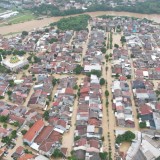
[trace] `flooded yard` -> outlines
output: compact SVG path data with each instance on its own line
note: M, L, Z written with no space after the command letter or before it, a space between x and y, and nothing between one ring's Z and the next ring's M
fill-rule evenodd
M132 143L126 142L125 142L121 144L120 149L119 147L120 152L123 152L124 154L127 153L128 150L131 144Z

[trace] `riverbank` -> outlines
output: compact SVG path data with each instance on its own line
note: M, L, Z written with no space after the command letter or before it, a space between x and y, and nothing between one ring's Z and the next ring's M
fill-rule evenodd
M16 24L5 26L0 27L0 34L5 35L12 34L16 32L29 31L33 30L37 28L41 28L47 26L51 23L56 22L65 17L51 17L49 18L45 18L41 20L33 20L22 23ZM98 12L90 12L84 13L82 14L87 14L93 17L104 15L121 16L125 16L139 18L145 18L154 21L158 23L160 23L160 15L156 14L150 14L152 15L146 14L142 14L127 12L123 12L105 11L100 11ZM76 16L79 15L78 13L77 15L65 16L66 17Z

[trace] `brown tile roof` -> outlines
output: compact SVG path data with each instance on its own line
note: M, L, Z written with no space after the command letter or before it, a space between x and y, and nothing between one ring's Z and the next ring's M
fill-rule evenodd
M40 133L36 138L34 141L35 143L40 144L44 141L43 140L47 139L47 138L53 130L54 129L53 126L45 126Z
M139 108L139 112L141 115L145 115L150 114L153 112L151 107L147 105L144 105Z
M24 150L25 149L21 146L19 146L18 148L17 146L16 153L20 155L21 155Z
M9 119L13 120L11 121L16 121L20 123L18 124L23 124L25 120L24 118L14 115L9 115Z
M90 147L93 147L99 149L99 142L97 140L91 139L90 141L89 139L88 145L89 143Z
M44 141L43 142L39 147L39 150L41 150L45 152L51 151L49 150L51 149L53 144L54 144L54 141L51 139L47 139Z
M24 136L23 139L25 139L30 142L33 140L37 132L38 132L44 127L44 123L43 120L39 120L35 122L35 123Z
M29 159L34 158L34 155L30 154L24 154L19 158L17 159L20 160L31 160Z

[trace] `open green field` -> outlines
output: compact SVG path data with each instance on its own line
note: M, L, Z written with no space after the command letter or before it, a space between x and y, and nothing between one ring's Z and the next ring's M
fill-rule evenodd
M8 19L6 22L6 23L10 24L14 24L21 23L35 19L36 17L33 13L29 12L22 12L24 13L20 13L17 15Z

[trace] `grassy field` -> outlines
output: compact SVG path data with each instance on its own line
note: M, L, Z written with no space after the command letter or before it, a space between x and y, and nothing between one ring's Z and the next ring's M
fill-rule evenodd
M12 17L6 21L6 23L11 24L24 23L22 22L29 21L36 18L36 16L30 12L23 12L25 13L20 13L17 15L13 17Z

